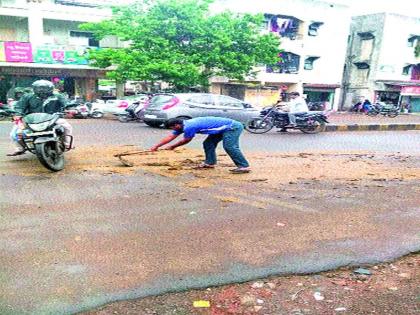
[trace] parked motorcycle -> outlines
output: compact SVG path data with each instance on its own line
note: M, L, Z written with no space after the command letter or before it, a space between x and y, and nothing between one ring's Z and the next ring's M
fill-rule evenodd
M135 102L126 108L124 113L122 114L117 114L119 122L125 122L136 121L143 122L145 109L146 109L147 104L139 102Z
M0 109L0 120L1 120L7 119L13 116L15 112L10 108L6 106L1 106Z
M398 116L400 111L400 107L391 104L391 105L386 104L382 102L378 102L378 103L373 104L369 109L366 114L369 116L376 116L379 114L393 118Z
M69 147L66 148L65 143L65 139L64 128L56 123L57 121L62 115L58 113L53 114L41 113L34 113L24 116L22 120L18 121L21 130L18 134L19 140L24 149L36 155L43 166L52 171L59 171L63 169L65 165L64 153L72 148L73 138L72 136L67 136L71 138Z
M94 106L94 104L88 102L86 103L70 103L66 105L65 111L66 117L71 118L101 118L105 115L103 109L99 108L98 106Z
M300 114L296 114L296 126L289 126L288 114L277 110L276 106L272 106L263 109L260 114L260 117L254 118L248 121L245 126L246 130L252 133L260 134L268 132L274 127L280 128L280 131L287 131L287 129L295 129L308 134L314 134L325 130L325 127L328 122L326 112L311 112Z

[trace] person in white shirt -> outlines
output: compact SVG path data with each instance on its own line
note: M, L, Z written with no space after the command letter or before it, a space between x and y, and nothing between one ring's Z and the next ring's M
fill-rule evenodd
M296 126L296 114L300 114L307 113L309 110L306 101L302 98L298 92L291 92L290 95L291 100L288 105L289 110L288 114L290 126Z

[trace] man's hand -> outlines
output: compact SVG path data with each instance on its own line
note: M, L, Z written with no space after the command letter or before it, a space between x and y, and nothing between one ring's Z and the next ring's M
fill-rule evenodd
M21 120L22 116L13 116L12 119L14 121L16 121Z

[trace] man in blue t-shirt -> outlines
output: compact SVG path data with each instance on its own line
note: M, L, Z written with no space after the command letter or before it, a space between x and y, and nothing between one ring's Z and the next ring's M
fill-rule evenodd
M163 139L156 145L151 148L151 151L157 151L159 147L169 143L183 133L185 138L166 148L168 150L172 150L188 143L192 140L197 133L209 135L203 143L205 154L205 162L198 168L206 169L210 169L214 168L217 162L216 153L216 148L219 142L223 140L223 148L231 158L237 167L230 172L238 174L250 172L249 164L243 155L239 147L239 138L243 130L243 125L239 122L228 118L214 117L201 117L188 120L172 119L167 122L166 126L173 130L172 134Z

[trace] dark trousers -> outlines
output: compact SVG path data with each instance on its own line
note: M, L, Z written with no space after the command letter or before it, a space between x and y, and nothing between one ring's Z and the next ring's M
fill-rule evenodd
M220 134L209 135L203 143L205 154L205 163L210 165L214 165L217 163L216 150L218 143L223 140L223 148L233 161L237 167L249 167L249 164L242 153L239 146L239 138L243 130L243 126L240 122L235 122L232 126L232 130L227 130Z

